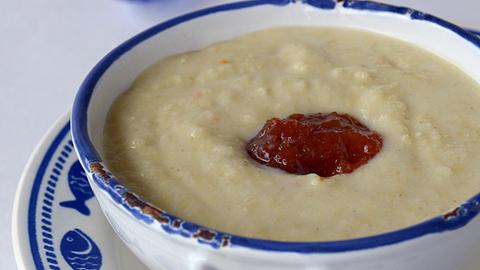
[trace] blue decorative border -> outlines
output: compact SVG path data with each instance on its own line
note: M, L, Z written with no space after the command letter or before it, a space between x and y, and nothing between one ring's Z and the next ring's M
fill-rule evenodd
M60 269L58 265L57 257L55 254L55 249L53 241L52 228L52 209L54 201L55 195L55 189L60 176L65 164L67 158L69 157L73 150L73 143L70 139L67 144L65 144L59 156L58 156L48 180L47 185L45 192L43 196L41 215L42 217L40 221L42 224L41 228L42 234L42 241L44 245L46 259L51 270L58 270Z
M50 145L41 162L33 182L28 209L28 232L31 252L35 266L37 270L45 270L41 258L37 240L36 223L36 209L43 177L44 177L47 168L55 152L71 128L68 122L61 130ZM58 264L54 250L52 231L51 214L54 198L54 189L55 187L66 157L73 151L71 145L68 152L62 151L61 156L59 156L48 182L48 185L46 191L43 195L41 215L42 216L41 220L42 225L41 229L42 233L42 240L46 253L47 261L51 270L59 270Z
M178 17L155 26L141 33L125 42L106 55L92 70L83 82L75 99L72 115L72 130L74 143L81 157L83 167L93 173L96 184L110 195L112 199L141 221L148 223L164 218L166 223L161 226L165 232L177 234L187 237L192 237L192 235L175 227L173 222L178 219L182 225L181 228L192 228L186 231L200 230L200 226L177 218L161 210L157 209L160 214L156 216L142 211L146 207L153 208L136 195L132 204L124 197L128 194L132 195L125 186L110 176L106 178L106 172L101 168L101 174L92 170L92 164L101 165L101 160L90 140L87 129L87 113L90 100L97 83L104 73L114 62L131 49L149 38L165 30L187 21L211 14L266 5L285 6L295 0L255 0L227 4L201 10ZM323 253L359 250L397 243L429 234L453 230L464 226L477 215L480 209L479 205L480 193L451 212L408 228L388 233L356 239L330 242L291 242L269 241L231 235L210 229L206 229L214 233L215 237L227 237L230 241L231 246L238 246L261 250L306 253ZM431 22L454 32L480 48L480 39L474 35L455 25L431 15L407 8L394 6L368 1L303 0L302 3L318 8L329 10L333 9L338 5L351 9L393 13L405 15L414 20L421 20ZM215 248L219 245L210 245Z

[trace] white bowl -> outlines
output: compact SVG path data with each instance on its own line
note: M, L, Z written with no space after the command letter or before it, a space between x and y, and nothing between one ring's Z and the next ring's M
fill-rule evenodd
M102 162L102 143L104 126L107 113L114 99L130 86L136 77L146 68L158 60L170 55L201 48L213 43L265 28L281 26L329 26L361 28L405 40L427 49L451 61L480 83L480 40L475 36L454 25L430 15L410 9L363 1L306 0L302 2L283 0L258 0L233 3L197 11L171 20L153 27L125 42L104 57L89 74L80 88L73 107L72 120L73 139L79 159L87 172L93 190L107 218L118 235L145 264L153 269L354 269L455 269L465 266L476 251L473 247L480 241L480 219L476 217L480 208L477 195L452 211L417 225L389 233L350 240L327 242L289 242L267 241L237 236L203 227L178 218L152 206L131 192L112 175Z

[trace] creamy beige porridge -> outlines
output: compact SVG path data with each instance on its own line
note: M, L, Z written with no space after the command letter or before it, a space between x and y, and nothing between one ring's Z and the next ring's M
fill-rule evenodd
M333 240L372 235L412 225L451 209L480 190L480 86L455 66L426 51L404 42L364 31L328 28L276 28L250 34L196 51L173 56L162 60L145 71L126 92L115 101L108 116L104 142L104 155L107 165L117 177L133 190L160 208L193 222L235 234L267 239L304 241ZM245 151L245 143L255 135L268 118L287 116L294 113L320 113L348 113L383 135L384 147L372 160L352 173L323 178L315 174L297 175L260 165L251 159Z

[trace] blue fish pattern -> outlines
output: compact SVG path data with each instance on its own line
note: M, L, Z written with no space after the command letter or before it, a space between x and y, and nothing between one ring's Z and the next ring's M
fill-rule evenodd
M70 168L68 174L68 185L71 192L75 198L74 200L61 202L60 204L62 207L71 208L76 210L82 214L87 216L90 215L90 209L86 205L86 201L90 199L94 196L93 192L88 182L85 171L83 169L79 161L76 161Z
M79 229L78 228L69 231L63 236L60 245L61 254L70 267L74 270L99 270L102 264L102 256L100 251L98 247L92 239Z

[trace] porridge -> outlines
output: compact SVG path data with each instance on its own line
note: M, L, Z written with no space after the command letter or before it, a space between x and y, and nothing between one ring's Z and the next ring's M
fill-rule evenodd
M115 101L108 115L104 135L104 159L110 170L132 190L160 208L187 220L230 233L265 239L292 241L325 241L361 237L393 230L415 224L449 210L480 191L480 99L480 85L455 66L431 53L399 40L360 30L329 28L276 28L249 34L202 49L173 56L161 60L142 73L129 89ZM250 157L245 145L262 129L267 120L274 118L283 119L293 114L334 113L350 115L381 136L383 145L376 155L351 172L324 177L315 173L295 174L260 164Z

